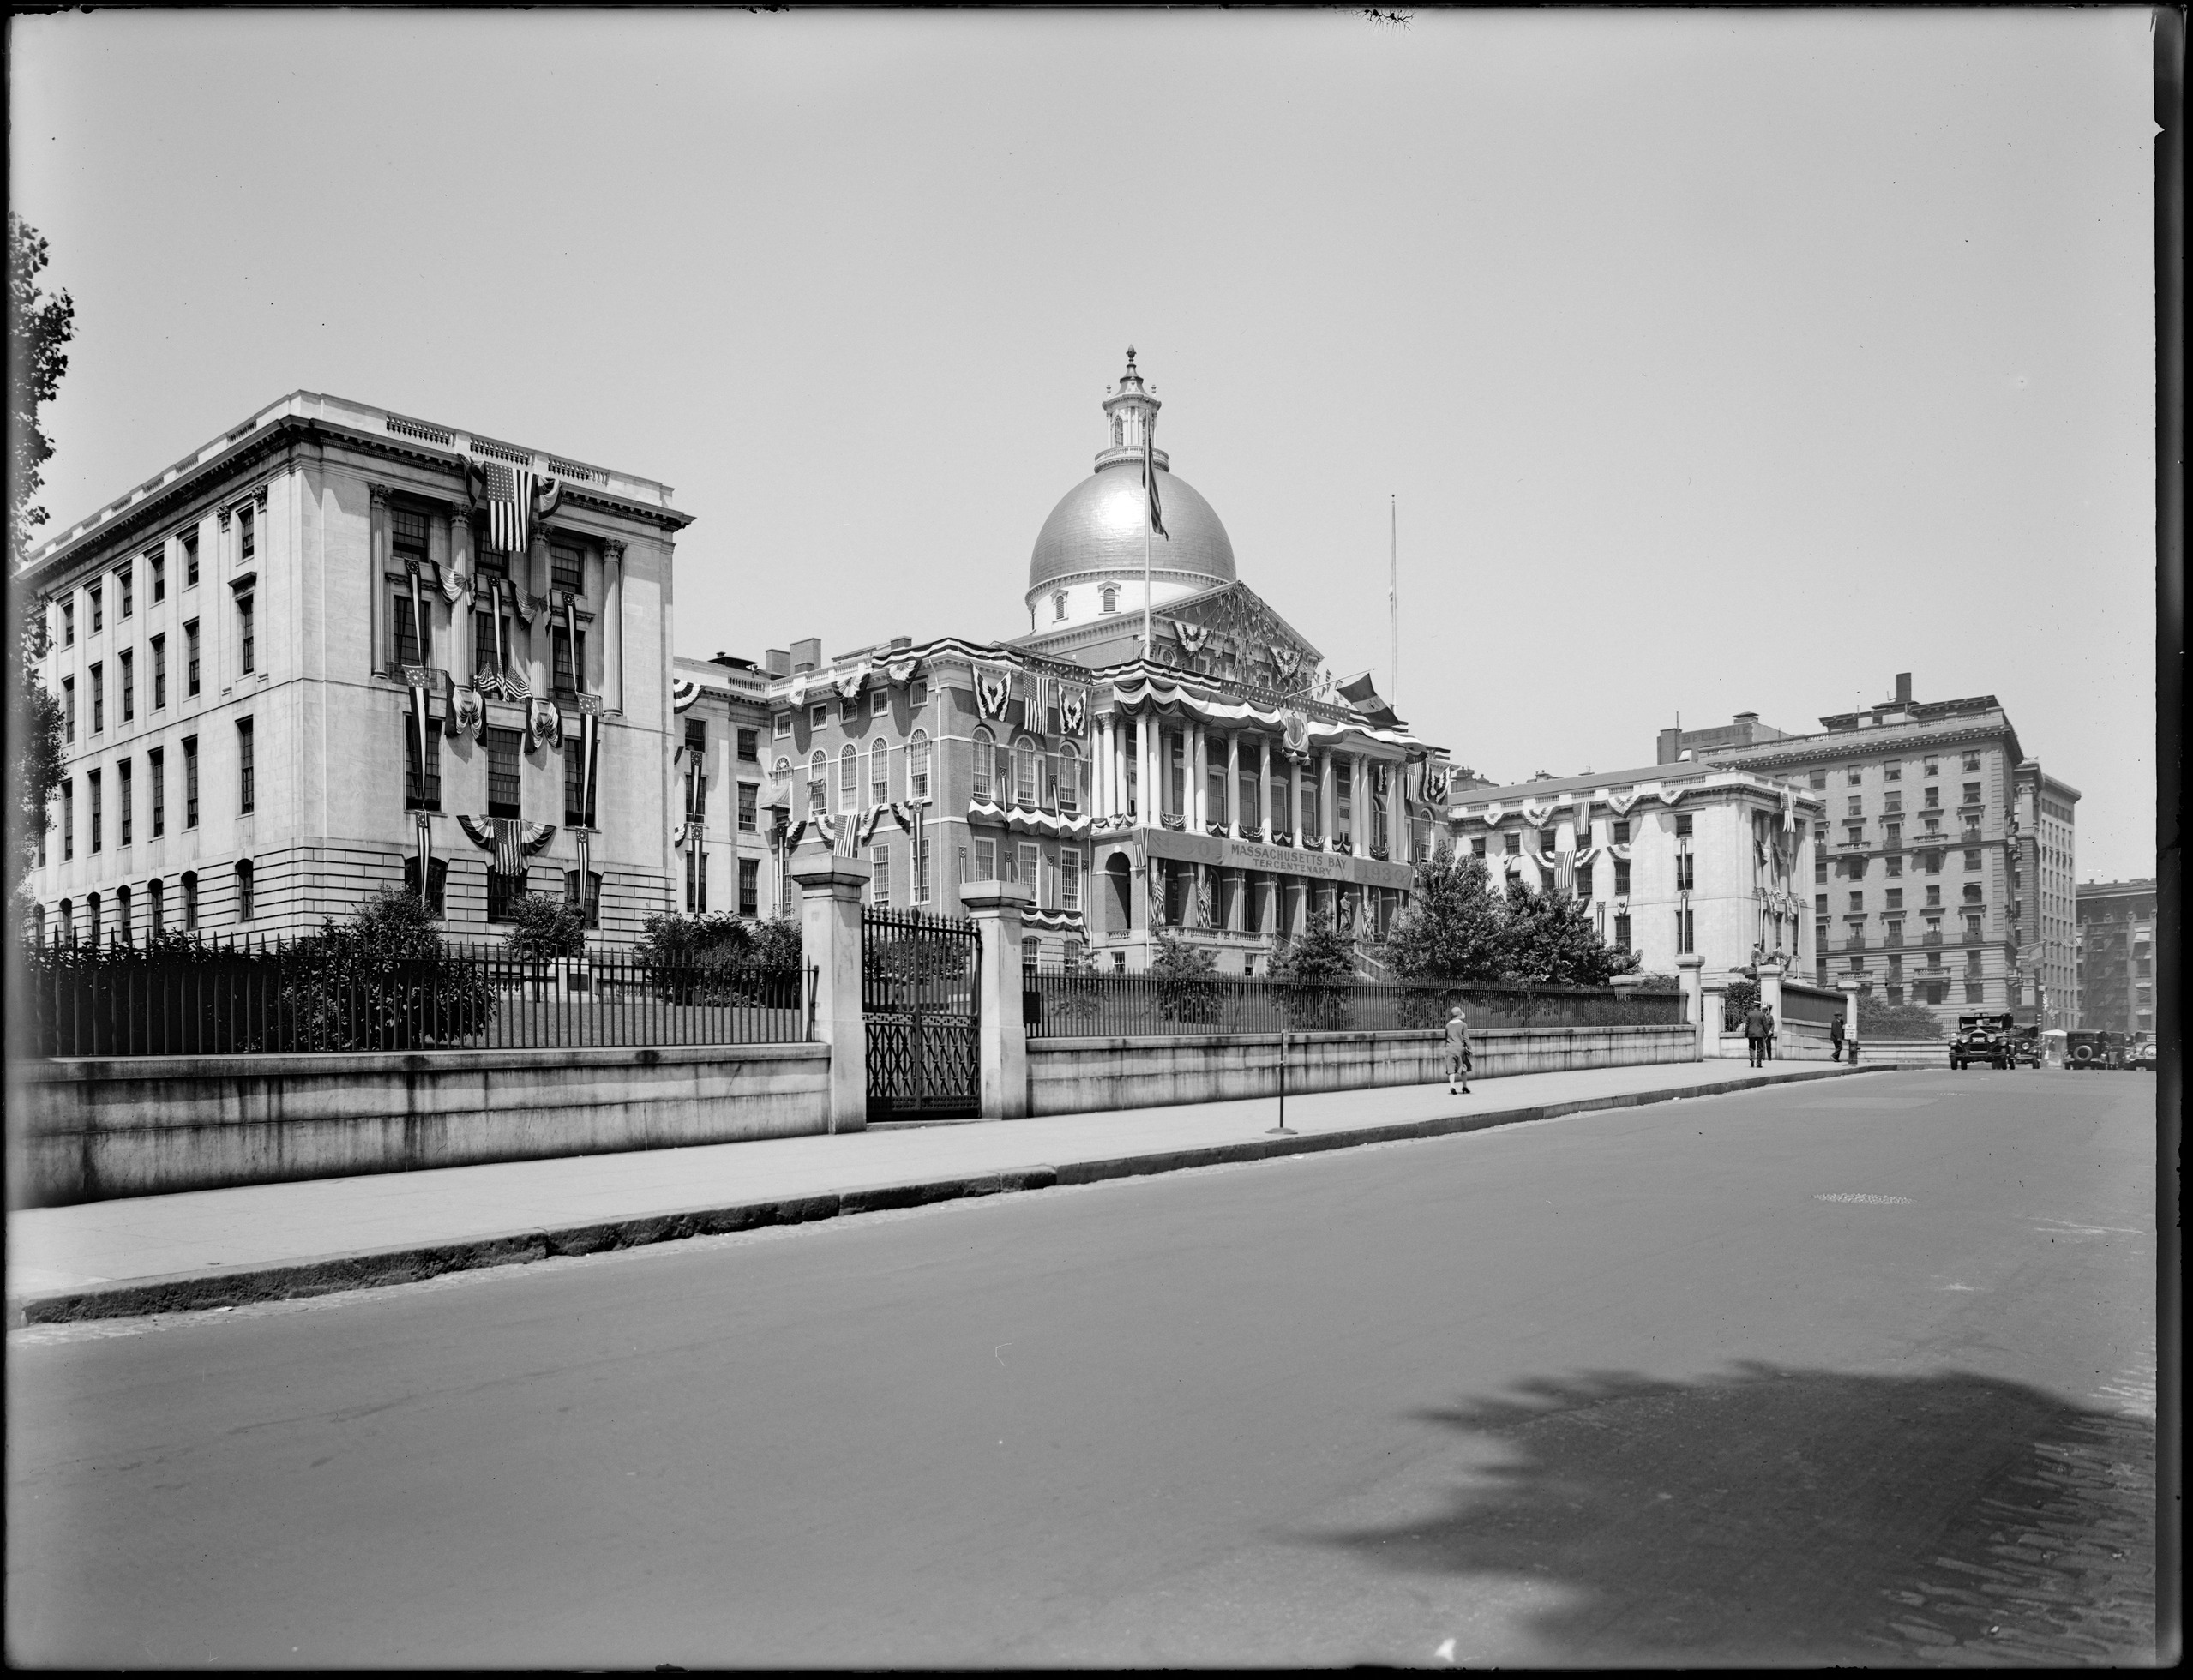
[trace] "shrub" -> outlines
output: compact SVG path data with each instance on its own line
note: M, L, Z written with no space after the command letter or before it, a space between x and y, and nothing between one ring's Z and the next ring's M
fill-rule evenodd
M1872 993L1860 992L1858 1007L1858 1034L1860 1040L1939 1039L1945 1035L1942 1020L1926 1006L1914 1004L1891 1004L1877 1000Z
M528 892L520 896L510 908L511 929L505 938L506 949L514 957L531 963L583 956L586 928L582 909L559 897Z

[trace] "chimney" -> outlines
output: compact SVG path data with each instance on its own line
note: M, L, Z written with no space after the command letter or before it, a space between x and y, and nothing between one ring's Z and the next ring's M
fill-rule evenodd
M1757 723L1759 714L1754 711L1734 713L1733 722L1736 726L1742 727L1754 725Z
M1908 707L1912 704L1912 673L1898 673L1896 678L1896 700L1900 706Z
M775 649L766 650L765 657L765 666L767 675L772 677L788 677L791 673L791 661L789 651Z
M1680 748L1680 730L1679 727L1661 729L1658 734L1656 744L1656 763L1662 764L1675 762Z
M795 643L790 651L792 674L796 675L815 669L821 662L821 644L818 638L808 638Z

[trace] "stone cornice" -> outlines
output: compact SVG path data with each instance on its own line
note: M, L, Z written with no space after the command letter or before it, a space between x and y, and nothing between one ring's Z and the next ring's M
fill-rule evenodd
M2016 731L2005 722L1964 728L1923 729L1876 741L1866 739L1862 734L1850 739L1807 737L1816 744L1803 751L1757 753L1744 751L1713 753L1694 762L1728 765L1813 768L1826 762L1878 754L1908 757L1925 747L1995 741L2007 736L2016 750Z

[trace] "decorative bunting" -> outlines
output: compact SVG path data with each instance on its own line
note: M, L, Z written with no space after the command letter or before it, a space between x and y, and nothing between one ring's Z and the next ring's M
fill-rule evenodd
M868 667L864 664L845 672L835 675L830 679L832 686L844 704L850 705L856 701L868 675Z
M1078 735L1084 733L1088 721L1088 697L1086 689L1073 687L1062 692L1060 705L1060 726L1065 733Z
M532 743L538 751L560 747L562 741L562 722L561 710L552 700L537 697L530 702L527 729Z
M1193 657L1202 651L1211 633L1209 627L1192 624L1175 618L1168 620L1183 651Z
M979 715L986 718L1003 719L1011 699L1013 673L1010 668L978 665L974 666L975 691Z
M671 697L674 711L682 712L688 709L697 699L700 692L699 683L690 679L675 677L671 685Z

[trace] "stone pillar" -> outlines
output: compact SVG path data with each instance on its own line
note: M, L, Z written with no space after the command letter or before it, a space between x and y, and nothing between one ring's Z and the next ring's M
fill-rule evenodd
M1318 759L1319 797L1320 832L1328 843L1337 833L1335 802L1335 782L1331 753L1328 752Z
M1230 834L1238 832L1241 819L1239 792L1240 780L1240 744L1238 732L1229 730L1227 734L1226 799L1223 819Z
M1844 995L1844 1029L1847 1046L1859 1046L1858 1007L1862 982L1856 979L1847 978L1838 981L1838 988ZM1848 1053L1854 1063L1857 1059L1854 1047Z
M449 515L449 562L451 573L458 583L458 592L450 609L451 646L447 664L454 687L470 687L475 677L473 657L474 635L472 623L473 564L472 511L469 497L453 502Z
M1090 777L1088 814L1094 822L1109 815L1109 783L1105 774L1106 755L1106 729L1103 718L1091 718L1090 724L1089 740Z
M1274 819L1272 799L1271 753L1270 741L1260 737L1258 742L1259 758L1258 790L1259 822L1268 842L1277 826Z
M1145 710L1138 714L1136 744L1137 759L1136 819L1142 826L1158 826L1158 814L1162 810L1162 789L1157 773L1157 729L1155 711Z
M987 1119L1018 1119L1028 1113L1028 1076L1025 1031L1022 1013L1023 967L1021 937L1023 912L1033 903L1033 895L1026 886L1017 883L996 883L961 888L961 901L975 921L981 935L979 1054L981 1075L981 1117Z
M388 609L385 598L388 588L387 574L391 561L390 487L375 483L369 486L370 502L370 518L369 671L376 676L385 675L384 646L388 639L384 630L384 617ZM231 520L223 513L222 569L225 583L229 568Z
M862 900L874 868L867 860L832 855L818 842L802 846L790 860L790 873L800 889L803 961L813 972L814 1034L831 1051L826 1107L831 1133L865 1130L867 1119L866 1046L862 987Z
M1685 1022L1695 1028L1702 1026L1703 957L1695 954L1678 955L1677 961Z
M552 616L545 608L535 609L534 603L544 601L549 594L550 565L549 545L545 532L536 527L529 544L527 594L529 687L535 700L546 700L550 695L549 647Z
M603 693L604 711L621 714L624 709L622 639L623 636L623 565L625 543L611 539L603 544L604 597L598 632L603 648Z
M1116 822L1129 816L1127 799L1127 768L1130 732L1124 727L1127 721L1123 716L1115 714L1108 729L1108 770L1112 789L1112 812Z
M1189 831L1201 833L1206 829L1207 788L1206 761L1207 751L1205 731L1199 725L1189 725L1186 772L1188 784L1185 825ZM1200 866L1196 872L1199 883L1202 879Z
M1757 972L1761 1005L1772 1012L1770 1016L1777 1039L1782 1032L1785 1025L1782 1006L1782 986L1783 970L1781 963L1769 960L1758 965Z

